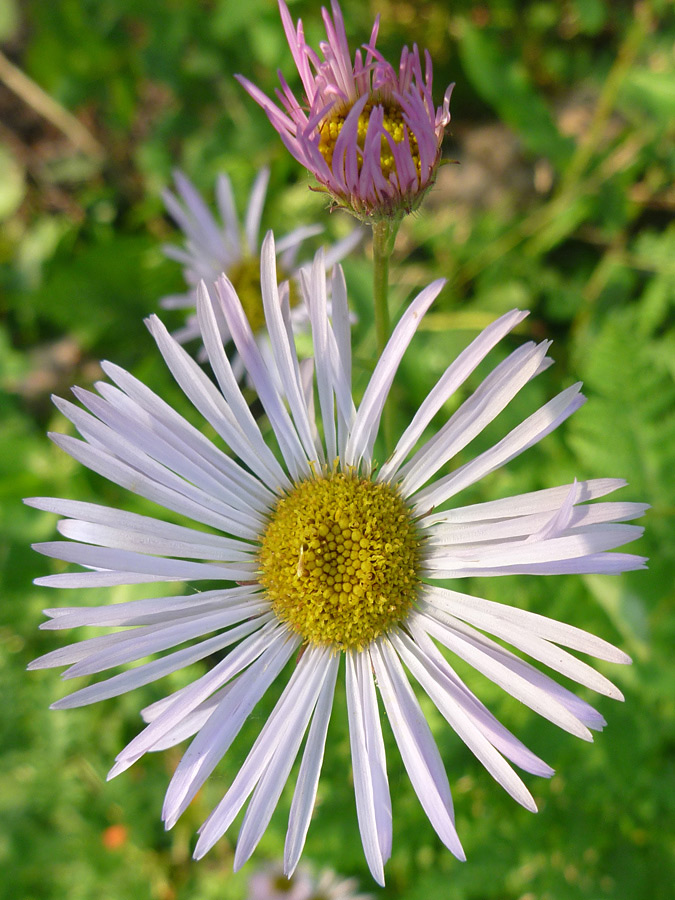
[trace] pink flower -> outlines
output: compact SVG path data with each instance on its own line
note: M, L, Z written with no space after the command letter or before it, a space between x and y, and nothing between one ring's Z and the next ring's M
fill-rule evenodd
M418 47L403 48L398 70L385 60L375 47L380 22L376 19L368 44L364 45L365 61L361 49L357 50L352 64L341 10L336 0L331 1L333 20L324 8L322 12L328 41L319 44L323 59L305 41L301 20L295 28L285 2L279 0L282 22L304 88L305 102L301 105L280 72L281 90L277 90L280 107L243 76L236 76L251 96L261 105L292 155L312 172L337 205L347 209L365 222L393 218L415 210L436 176L445 126L450 122L449 103L453 85L447 87L442 106L435 110L432 97L432 64L427 50L424 54L424 75Z

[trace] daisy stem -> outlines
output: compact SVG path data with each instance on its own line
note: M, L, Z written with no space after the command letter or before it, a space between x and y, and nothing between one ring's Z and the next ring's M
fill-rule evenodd
M373 282L374 314L378 360L381 356L391 334L390 312L388 303L389 263L400 221L394 219L379 221L373 225ZM382 423L386 452L389 453L393 448L393 410L389 397L384 407Z

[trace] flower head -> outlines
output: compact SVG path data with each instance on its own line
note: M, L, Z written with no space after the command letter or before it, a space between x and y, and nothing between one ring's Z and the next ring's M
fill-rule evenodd
M285 32L304 88L304 103L299 102L280 74L279 107L245 77L236 76L251 96L262 106L291 154L311 172L337 205L347 209L366 222L395 218L415 210L435 178L445 128L450 120L449 105L453 84L446 90L442 106L435 110L432 95L432 63L427 51L424 55L424 72L418 47L404 48L397 70L375 48L380 20L376 20L368 43L356 53L352 64L342 14L338 2L331 0L333 18L322 9L327 38L320 46L323 59L305 41L301 20L294 26L286 4L278 0Z
M536 802L512 766L545 777L553 771L498 722L454 670L453 659L458 657L553 723L587 741L605 722L589 704L493 639L508 643L550 669L602 694L620 699L618 688L566 648L616 663L628 663L626 655L600 638L527 610L474 597L444 586L445 580L514 574L611 573L643 567L643 558L611 550L637 538L642 529L625 523L643 513L644 505L627 502L591 502L623 486L618 479L597 479L466 506L456 501L459 493L545 437L584 402L578 385L570 386L484 451L439 477L437 473L470 443L548 363L549 342L523 344L496 367L429 440L421 439L432 421L494 346L527 315L515 309L490 325L448 366L381 467L376 467L373 454L382 411L400 359L443 282L431 283L404 311L357 407L352 399L350 329L345 284L339 268L332 274L332 315L327 314L326 281L321 252L303 280L316 357L299 363L289 323L288 292L277 288L274 239L268 234L262 249L261 286L276 371L263 359L233 284L222 276L215 299L202 284L196 302L202 338L217 383L213 383L154 316L148 325L171 372L191 402L240 461L233 459L137 379L113 364L102 364L112 383L97 384L98 394L74 391L87 410L61 399L55 402L84 438L56 435L53 439L73 457L110 480L196 523L196 527L73 500L37 498L30 505L64 516L57 528L68 541L36 545L41 553L85 567L85 571L46 576L37 583L66 588L159 582L221 582L221 587L91 608L49 608L46 627L103 626L123 629L55 650L32 664L36 668L69 664L65 677L96 674L152 655L168 653L80 689L53 705L61 710L116 696L215 654L213 668L142 712L147 725L120 753L110 775L121 773L145 754L193 738L170 782L162 814L168 828L175 823L226 752L252 710L284 669L290 670L286 686L231 785L202 827L194 855L201 858L223 834L250 797L238 840L235 867L248 860L265 830L306 735L290 815L283 868L290 875L298 863L314 807L338 671L344 671L357 817L366 858L375 879L382 884L392 839L391 805L378 693L415 791L438 836L459 859L465 858L455 827L449 782L438 750L405 670L416 679L449 724L500 784L520 803L534 812ZM221 311L274 433L275 445L267 444L237 384L218 330L216 308Z
M237 292L262 352L267 356L271 355L264 323L264 315L261 299L259 230L270 173L267 167L260 170L252 187L243 227L239 224L231 182L225 173L220 174L216 183L216 199L220 222L213 214L190 180L180 170L173 173L177 194L167 189L162 195L167 210L183 232L186 241L183 246L167 245L163 248L165 255L181 264L188 292L166 296L160 302L165 309L190 309L184 326L173 334L181 344L200 338L201 333L196 312L196 288L201 280L215 297L215 282L222 273L226 274ZM276 244L278 275L281 280L291 278L290 313L293 331L303 332L309 329L309 319L299 286L295 283L299 270L297 255L305 239L323 232L320 225L298 226ZM328 266L342 259L361 239L360 230L354 230L345 238L327 250ZM225 343L232 339L228 327L218 305L214 304L219 330ZM243 373L243 364L237 358L233 363L238 376Z
M301 865L290 878L285 875L282 866L278 865L268 865L253 872L249 879L248 886L249 900L311 900L313 887L313 880L311 874Z
M323 870L316 876L304 866L300 865L290 879L285 875L282 866L276 864L263 867L252 874L248 883L249 895L248 900L373 900L372 895L356 893L358 885L355 879L349 878L345 879L330 870Z

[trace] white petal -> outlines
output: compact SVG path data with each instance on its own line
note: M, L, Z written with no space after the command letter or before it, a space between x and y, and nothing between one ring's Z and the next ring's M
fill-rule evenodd
M625 653L606 641L578 628L523 609L434 586L425 585L423 597L432 605L436 604L461 618L469 617L474 612L500 618L506 623L511 623L527 630L538 637L610 662L625 664L630 663L630 659Z
M571 484L561 486L462 507L458 507L425 516L420 523L423 528L439 522L448 523L463 523L478 522L546 513L558 509L568 495ZM595 479L584 482L577 482L577 504L606 495L627 485L624 479Z
M413 612L406 621L406 627L428 660L434 664L438 677L442 679L445 689L477 727L500 753L525 771L543 777L550 777L555 771L538 757L496 719L496 718L462 681L424 629L419 613Z
M257 497L262 508L274 502L274 494L254 476L220 450L197 429L189 423L141 382L119 367L104 361L102 367L108 376L113 381L135 402L163 424L169 433L176 434L181 440L183 446L188 445L197 456L206 459L245 494ZM265 476L266 481L274 486L276 481Z
M332 386L332 374L329 361L327 303L325 273L323 255L321 251L316 254L308 287L304 271L300 275L311 318L318 395L325 438L326 451L329 463L337 458L337 446L335 422L335 407Z
M207 673L192 683L186 691L126 746L117 756L118 764L113 770L116 774L122 771L138 759L153 746L155 742L177 724L180 720L210 696L214 692L236 676L269 648L277 647L285 638L285 631L274 620L259 628L247 639L243 641Z
M148 557L143 554L94 546L72 542L47 542L33 545L33 549L47 556L94 568L141 575L150 580L188 580L217 579L235 581L250 580L256 569L256 562L244 562L231 565L199 563L156 557ZM131 583L139 583L136 579Z
M239 259L241 255L241 249L239 235L239 226L230 179L225 173L220 173L216 183L216 201L224 226L224 239L234 259Z
M186 716L172 729L168 732L152 747L151 752L159 752L175 746L196 734L206 723L226 695L233 687L232 682L218 691L211 697Z
M61 677L70 678L94 674L150 656L207 634L225 629L265 612L265 602L256 605L246 604L242 606L195 616L180 620L174 624L140 626L122 634L127 639L119 645L106 649L102 649L70 667Z
M318 225L310 225L300 226L294 229L283 237L276 240L276 249L277 257L280 258L282 269L286 271L295 267L295 262L299 247L307 238L315 236L323 232L323 226Z
M548 511L509 518L478 520L465 523L453 522L447 524L442 521L431 524L427 529L428 540L436 547L448 547L450 554L457 545L467 546L478 543L495 543L511 538L527 538L550 526L555 512ZM636 503L601 503L589 505L576 505L570 513L568 527L572 529L583 526L625 521L640 517L644 514L647 505ZM422 527L427 527L426 519L421 521Z
M382 481L389 481L395 476L400 465L413 448L427 426L449 398L466 380L495 345L529 314L518 310L512 310L489 325L448 367L433 389L425 399L399 441L394 452L382 467L378 477Z
M74 501L58 498L31 498L24 501L29 506L78 520L78 526L91 525L101 525L116 531L134 533L170 542L174 541L207 545L235 554L242 553L246 555L256 552L256 546L243 541L166 522L160 519L81 501ZM65 522L58 525L65 526Z
M498 468L540 440L557 427L584 403L586 399L579 393L581 384L576 384L562 392L519 425L493 447L415 495L415 513L425 514L457 493Z
M325 252L325 266L327 271L330 271L333 267L337 263L349 255L358 245L364 238L365 233L368 229L356 227L346 236L333 245L326 247Z
M273 614L266 614L235 627L226 632L192 646L111 677L105 680L81 689L55 702L51 708L58 709L76 708L120 695L138 687L147 684L219 651L255 631L259 631L265 623L271 620Z
M289 638L284 631L273 639L260 657L254 661L246 671L238 676L231 689L194 739L178 765L168 788L163 808L162 817L167 828L171 828L189 804L227 750L257 703L281 671L299 644L299 639ZM159 719L149 725L147 730L157 723Z
M338 445L340 456L344 456L349 430L352 426L356 414L351 396L351 374L352 370L350 320L345 277L341 266L336 266L333 275L331 287L332 329L335 338L337 355L334 379L336 393L339 398L344 392L345 402L338 402ZM350 411L349 417L344 415L345 405Z
M58 630L86 626L90 627L155 624L210 610L236 605L243 600L255 603L261 598L257 586L245 585L232 588L225 588L201 592L196 591L187 595L179 596L173 595L122 602L95 607L64 607L45 609L44 613L52 619L41 624L40 628L44 630Z
M227 792L200 829L200 837L194 853L195 858L201 858L225 832L266 770L279 757L278 762L282 762L285 756L284 747L293 750L293 742L297 741L290 763L292 765L326 672L324 651L315 648L305 652L299 661L287 685ZM304 719L304 727L300 726Z
M231 533L244 538L255 538L260 527L256 524L257 519L244 514L214 496L212 492L195 485L160 462L156 461L139 446L125 436L103 424L83 410L59 398L54 398L55 405L73 422L90 445L138 472L152 481L184 496L193 502L217 514L230 525L225 529ZM200 480L204 482L204 478L197 479L191 472L194 481ZM186 469L187 465L176 467Z
M226 562L251 561L255 548L245 551L231 548L227 538L221 538L216 534L209 534L184 527L183 541L176 536L165 537L149 534L143 529L119 528L77 520L63 520L56 526L63 536L74 540L115 549L132 550L143 554L147 554ZM242 542L243 547L251 546Z
M436 745L423 714L408 682L395 652L386 638L380 638L371 645L370 653L379 687L387 713L402 759L419 800L432 825L443 842L459 860L464 860L465 856L455 829L452 801L446 773Z
M584 561L601 562L605 552L637 539L643 532L643 527L621 524L591 526L586 530L579 529L570 534L537 543L524 541L516 543L507 541L497 545L476 545L469 550L471 558L465 558L466 554L459 552L455 554L451 548L439 549L424 562L431 577L442 578L523 573L534 571L541 575L549 572L554 575L566 561L572 561L571 571L589 571Z
M268 416L291 476L295 479L308 475L310 471L307 462L307 457L277 388L263 359L243 309L232 284L222 275L216 285L221 304L237 350L243 361L248 375ZM276 279L276 272L270 274L271 279ZM261 279L264 274L261 267Z
M387 862L391 854L392 842L392 810L386 764L386 756L376 692L373 681L372 663L366 653L359 653L356 659L356 665L361 691L361 700L364 713L364 726L372 780L377 833L383 862Z
M257 254L260 223L269 181L270 171L267 166L260 170L252 187L246 216L244 233L246 238L248 254L252 256Z
M444 424L399 471L398 477L403 479L401 489L403 496L409 496L430 479L438 469L468 445L508 404L529 380L538 373L551 342L544 342L538 346L527 344L520 347L495 368L474 392Z
M316 459L317 448L315 447L307 409L297 375L298 369L297 358L294 345L290 340L283 318L277 283L274 239L271 230L264 238L261 257L261 289L266 323L278 372L297 432L308 459Z
M304 655L314 655L317 659L314 667L303 676L308 683L307 695L285 714L284 739L278 742L273 758L264 768L252 796L244 817L237 842L233 870L238 870L250 857L266 829L289 775L315 707L321 688L326 680L331 650L326 648L309 648Z
M177 246L164 243L161 247L162 252L167 258L187 266L192 266L194 263L194 254ZM166 308L181 308L193 306L189 299L190 295L186 294L184 295L172 295L160 301L160 305ZM175 301L176 305L174 307L174 297L184 298L185 302L178 305L178 300ZM164 301L169 301L165 307ZM162 197L166 198L163 192Z
M30 668L44 668L72 664L70 669L63 673L62 678L68 678L93 673L128 662L176 645L210 631L215 631L267 611L268 605L261 595L261 602L255 603L248 600L242 604L223 608L209 609L148 625L102 635L65 646L49 652L30 663ZM144 649L149 645L154 648L149 650Z
M197 288L196 306L197 314L205 350L216 379L225 399L236 416L239 423L245 427L246 435L259 459L273 476L273 480L270 486L278 489L288 485L288 479L266 443L243 395L224 349L216 314L216 308L203 282Z
M302 759L291 806L284 852L284 872L289 878L293 874L303 849L315 802L324 754L327 731L333 704L334 691L340 656L335 654L328 657L326 676L320 692Z
M567 692L547 676L482 636L471 634L458 622L447 621L441 611L436 610L431 614L423 615L425 629L454 653L517 699L559 727L587 741L592 741L592 734L578 716L569 710L570 703L563 702ZM583 702L576 698L582 709L589 706Z
M320 439L316 421L316 413L314 401L314 360L311 358L301 360L298 365L300 382L308 412L313 439L315 443L319 443Z
M384 885L384 861L378 827L377 800L387 799L382 791L376 796L375 782L387 785L386 766L383 772L381 766L382 761L377 745L369 747L366 723L367 705L372 709L372 697L373 689L372 674L361 663L362 652L346 652L346 690L353 777L358 823L365 856L372 875L380 885Z
M310 316L315 352L315 361L322 414L332 442L333 423L335 415L331 392L335 395L338 423L338 448L342 460L349 429L355 418L355 408L351 393L351 370L345 370L344 348L338 346L337 338L327 320L327 303L325 273L321 255L317 254L310 273L304 270L301 273L301 284ZM344 309L339 315L349 317L346 305L346 290L341 270L334 277L334 288L337 292L333 299L336 309L340 310L340 304L344 303ZM349 320L339 322L337 327L348 330L339 339L349 341Z
M164 204L168 212L184 233L187 240L188 252L184 252L185 258L184 263L188 265L194 265L197 260L208 259L213 265L221 254L222 246L216 223L211 216L210 212L206 209L206 216L197 221L193 209L184 209L176 196L166 189L161 193ZM178 254L173 253L172 257L178 261Z
M577 659L570 654L536 635L531 634L526 629L486 612L467 608L466 604L453 604L452 599L446 597L442 607L449 614L494 636L506 641L513 646L565 676L597 692L619 700L623 699L621 692L606 678L587 664ZM438 604L440 598L435 596L435 600Z
M172 374L183 391L196 408L215 429L238 456L264 483L274 485L278 483L278 473L270 471L266 455L260 454L258 444L252 442L255 438L255 431L247 426L247 421L235 415L223 396L184 349L173 340L157 317L150 317L146 322ZM266 453L270 452L268 447Z
M444 689L442 675L411 638L402 631L398 633L394 631L390 635L391 642L412 674L418 681L454 730L495 779L518 802L533 813L538 810L530 793L522 781L476 725L454 701L451 694Z
M205 248L211 255L217 259L222 256L223 244L218 226L210 210L199 193L191 182L180 171L176 171L174 175L175 181L182 198L194 220L195 227L190 227L190 221L182 218L181 227L185 222L189 228L184 228L197 246ZM174 206L169 211L179 221Z
M576 478L566 498L558 510L544 523L537 529L529 534L526 540L531 543L534 543L554 538L563 534L572 524L572 518L574 514L574 505L576 501L577 489Z
M212 457L220 452L204 438L206 444L194 439L194 434L181 435L179 430L162 422L151 412L145 409L121 390L105 382L97 382L95 387L107 403L103 403L92 394L75 389L76 395L94 414L118 433L130 435L133 443L157 460L225 501L229 505L246 513L264 511L269 508L271 495L260 483L222 454L218 455L216 464L204 455L204 449L209 450ZM248 488L242 496L241 487L244 482Z
M425 312L440 292L445 283L442 279L433 282L421 292L407 308L393 332L376 366L358 410L354 424L348 440L345 455L346 465L356 465L365 457L368 463L384 406L390 387L403 355Z

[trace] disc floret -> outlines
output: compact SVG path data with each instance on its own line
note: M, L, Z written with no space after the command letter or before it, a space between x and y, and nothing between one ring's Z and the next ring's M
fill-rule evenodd
M382 113L382 129L379 140L380 162L380 169L385 179L389 180L393 177L399 184L399 188L403 191L401 182L405 183L409 177L408 173L399 172L391 141L398 145L406 143L409 150L409 158L418 176L421 171L421 161L416 137L406 123L403 109L394 99L387 100L373 96L366 104L358 117L356 132L356 142L361 153L358 158L357 167L360 174L363 166L363 156L371 114L374 108L381 107ZM332 168L335 146L351 108L342 107L330 113L322 123L319 129L320 134L319 149L328 166Z
M260 582L265 587L276 614L309 643L333 646L337 649L362 648L407 616L415 600L418 586L422 543L410 510L392 486L350 473L338 472L326 476L301 482L275 505L262 539L259 560L261 569Z
M256 335L264 328L265 322L260 275L260 259L252 256L246 256L233 266L228 276L241 302L252 330ZM288 284L289 294L289 307L294 308L301 298L293 283L289 280ZM283 281L289 277L282 266L277 264L277 276L279 281Z

